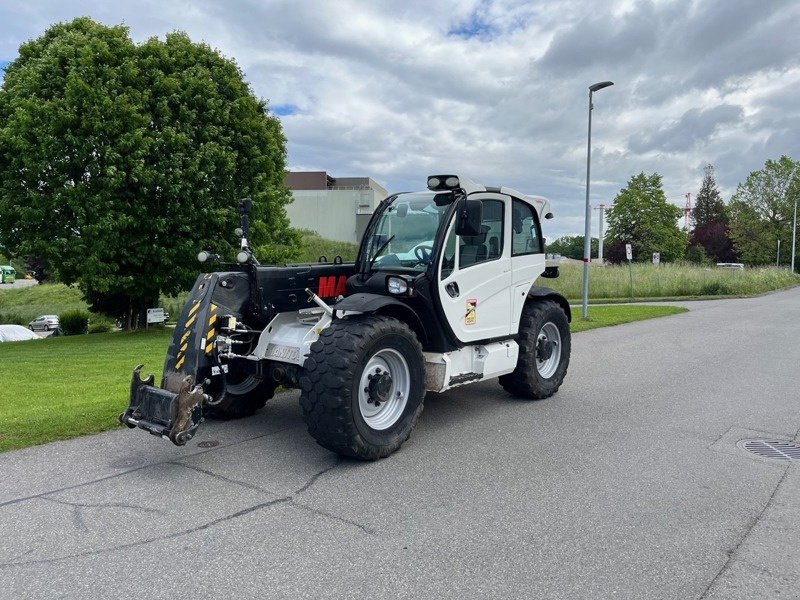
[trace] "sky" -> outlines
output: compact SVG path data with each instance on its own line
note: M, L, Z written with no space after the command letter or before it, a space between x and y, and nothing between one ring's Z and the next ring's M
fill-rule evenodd
M555 218L543 224L547 238L584 233L589 85L610 79L614 85L595 93L592 116L591 205L609 204L633 174L660 172L668 200L683 208L686 193L697 194L706 164L714 164L717 183L726 202L749 173L784 154L800 160L800 34L800 1L787 0L405 0L401 2L341 0L198 0L154 1L0 0L0 66L15 59L20 44L43 33L49 25L84 15L109 25L124 23L137 43L180 29L238 62L255 92L281 120L288 140L288 167L293 170L324 170L335 177L370 176L392 192L424 189L427 174L456 172L486 185L503 185L551 199ZM593 234L597 232L597 211L593 211Z

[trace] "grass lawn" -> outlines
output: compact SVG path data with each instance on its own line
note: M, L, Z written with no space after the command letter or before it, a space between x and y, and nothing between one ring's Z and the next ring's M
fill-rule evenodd
M117 417L127 406L130 380L133 369L139 363L145 363L144 374L154 373L159 383L171 330L146 332L99 334L0 344L0 452L107 430L118 426ZM683 312L687 309L667 306L591 306L590 321L582 321L578 315L572 322L572 331L579 331Z
M573 307L573 318L570 330L574 333L591 329L622 324L642 320L687 312L689 309L673 306L635 305L606 305L602 306L589 306L589 320L583 321L580 307Z
M0 451L8 450L103 431L117 426L117 416L127 405L131 375L136 364L144 363L146 372L154 372L159 382L171 329L150 332L99 334L51 338L22 342L0 343Z

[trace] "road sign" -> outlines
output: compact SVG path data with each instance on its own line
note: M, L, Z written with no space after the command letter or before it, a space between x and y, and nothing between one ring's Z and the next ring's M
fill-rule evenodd
M630 244L626 244L626 256L627 260L631 261L632 259L632 245Z
M660 253L658 252L654 252L653 254L652 261L654 265L656 265L660 264Z
M162 323L165 321L164 308L148 308L147 311L147 324L156 323Z

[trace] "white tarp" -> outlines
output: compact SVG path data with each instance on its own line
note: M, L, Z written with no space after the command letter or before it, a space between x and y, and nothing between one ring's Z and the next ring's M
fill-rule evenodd
M0 325L0 342L25 341L25 340L40 339L35 333L20 325L8 324L4 325Z

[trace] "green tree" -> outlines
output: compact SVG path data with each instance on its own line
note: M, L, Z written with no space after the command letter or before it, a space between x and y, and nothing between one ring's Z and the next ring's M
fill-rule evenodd
M730 229L735 249L743 262L753 265L775 264L777 241L782 241L782 263L787 265L790 261L792 226L794 203L800 199L800 164L785 155L777 160L767 160L763 169L751 172L744 183L740 183L730 203Z
M688 236L678 228L677 222L683 213L680 209L667 201L663 189L661 176L657 173L647 176L643 172L632 177L625 188L621 189L615 198L614 205L607 212L608 229L606 239L608 246L608 261L619 262L625 258L624 245L628 243L632 245L634 261L647 262L652 261L652 253L659 252L663 263L683 258L688 244Z
M584 251L584 236L580 235L574 236L563 236L555 240L551 243L548 243L546 249L547 253L558 254L571 259L582 260ZM592 258L598 257L598 249L599 243L598 238L591 238L591 254Z
M690 241L692 252L687 252L687 258L695 262L734 262L736 258L733 249L732 242L729 235L727 210L716 184L713 165L707 164L704 170L704 176L699 193L697 194L695 207L693 213L694 227L690 236Z
M154 38L137 46L124 26L107 27L84 17L51 27L41 37L21 45L18 58L7 67L0 95L0 243L19 256L34 256L50 265L62 282L78 284L91 304L112 313L124 309L130 314L155 305L160 294L174 294L192 284L197 274L196 252L201 248L229 252L237 223L237 199L248 196L254 200L252 244L296 244L284 208L291 195L284 185L285 141L279 120L269 113L266 103L253 95L237 65L205 45L193 43L184 33L170 33L164 42Z

